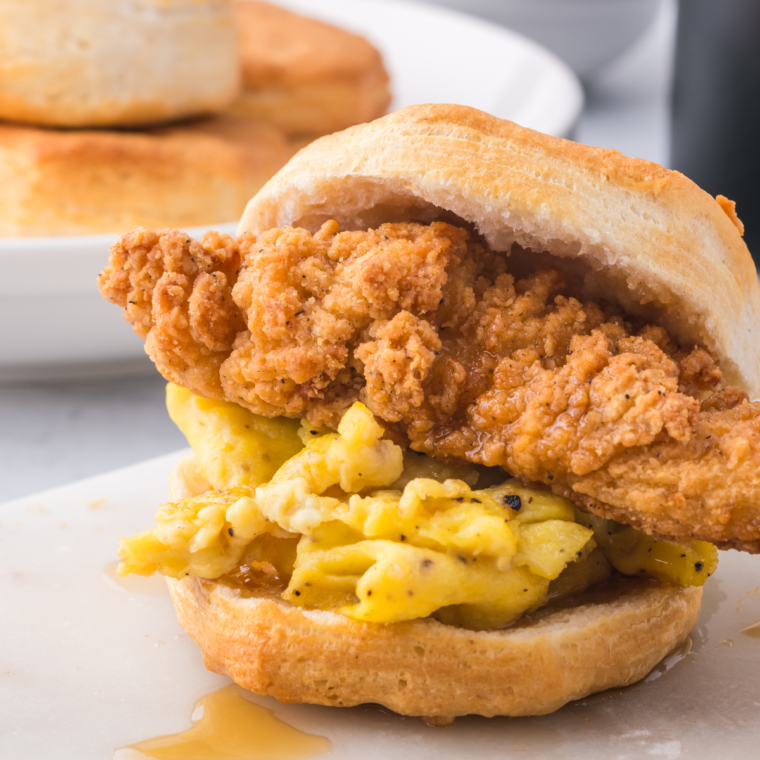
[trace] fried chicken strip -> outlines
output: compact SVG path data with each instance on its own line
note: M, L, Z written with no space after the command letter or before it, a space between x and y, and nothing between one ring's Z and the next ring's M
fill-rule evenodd
M613 308L571 298L561 272L541 269L518 281L508 272L508 256L493 252L465 230L442 222L385 224L373 231L339 232L337 222L327 222L317 234L289 228L268 231L257 239L208 235L200 245L173 231L128 233L112 250L111 266L100 276L103 296L125 307L125 316L146 342L146 348L164 376L201 394L234 401L259 414L308 417L312 424L334 426L353 401L362 400L386 424L389 436L443 460L499 466L527 481L544 483L589 510L671 540L700 540L760 553L760 404L750 404L741 390L723 387L720 367L703 347L680 348L660 327L632 324Z

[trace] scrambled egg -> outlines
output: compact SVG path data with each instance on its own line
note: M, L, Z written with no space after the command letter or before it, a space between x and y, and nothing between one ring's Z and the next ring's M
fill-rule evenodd
M707 578L714 573L718 563L717 548L708 542L695 541L688 546L655 539L631 527L578 511L576 516L577 522L592 528L596 542L614 568L624 575L644 575L684 586L703 585Z
M701 585L717 564L716 548L699 541L687 547L654 540L637 531L575 511L571 503L547 492L524 488L515 480L494 484L501 479L476 467L451 467L401 448L383 437L383 429L365 406L357 402L344 416L335 434L289 420L262 418L229 403L201 399L174 385L168 388L170 414L189 439L203 474L216 489L196 498L163 505L156 515L156 529L121 541L119 573L160 573L176 578L191 575L214 579L268 562L279 575L290 579L282 596L294 604L339 612L353 619L383 624L434 615L445 622L481 630L506 625L555 596L576 593L609 577L612 567L628 575L645 574L685 585Z
M185 436L193 450L201 473L216 490L241 485L256 486L269 481L282 464L303 448L298 421L285 418L272 419L257 415L233 403L200 397L175 384L168 384L166 399L169 416Z

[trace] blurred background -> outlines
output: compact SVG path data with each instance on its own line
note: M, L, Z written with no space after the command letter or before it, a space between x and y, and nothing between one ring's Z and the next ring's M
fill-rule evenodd
M760 3L755 0L566 0L435 0L438 4L467 11L505 25L542 44L566 61L583 81L588 99L575 136L581 142L615 148L626 154L652 160L684 173L712 195L722 194L737 202L737 210L746 225L745 240L751 252L760 257L760 225L752 221L760 195L755 173L760 167L760 153L756 137L760 132L760 59L757 54L760 37ZM629 125L622 123L624 110Z
M254 59L244 90L247 112L241 96L228 108L268 123L251 149L249 135L216 126L229 112L216 113L212 121L182 122L180 140L201 138L205 149L228 152L233 162L253 161L259 171L240 177L239 198L224 218L166 221L187 226L225 222L231 230L241 204L294 151L318 135L372 117L406 102L461 100L472 91L472 104L582 142L614 149L682 171L713 195L720 193L736 201L750 250L760 252L760 220L756 218L758 150L760 63L754 46L760 37L760 4L755 0L680 0L634 0L430 0L428 4L391 0L291 0L282 6L363 36L364 78L371 68L375 88L355 114L340 113L337 126L318 120L319 108L329 100L329 83L314 84L317 74L340 69L342 61L320 62L316 53L289 73ZM0 311L6 335L0 344L0 502L153 457L186 445L164 411L164 382L145 360L80 371L65 361L39 372L7 363L13 335L26 346L35 345L35 333L8 299L26 286L23 269L36 255L61 258L73 246L61 236L88 233L88 229L55 230L27 232L11 229L0 242L5 293L0 295ZM294 122L282 103L286 88L307 93L309 130ZM79 240L93 244L101 267L106 264L109 237L95 238L94 233L111 234L126 228L108 220ZM0 117L0 177L6 164L12 118ZM60 136L77 125L40 124L38 116L22 128ZM166 129L129 127L137 140L166 139ZM350 44L323 30L329 55ZM97 128L122 139L127 126L97 124ZM271 146L265 160L252 154L264 141ZM265 37L277 50L280 38L270 28ZM96 272L89 263L83 270L93 285ZM467 21L450 14L463 12L478 20ZM284 34L301 22L283 22ZM138 351L139 340L130 338L130 350ZM64 13L68 4L59 0L55 5ZM119 335L130 330L121 322Z

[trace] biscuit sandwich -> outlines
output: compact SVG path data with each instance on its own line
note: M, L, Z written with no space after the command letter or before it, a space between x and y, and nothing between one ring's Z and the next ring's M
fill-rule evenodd
M591 693L636 682L685 639L697 620L704 581L716 570L718 547L760 552L760 406L747 399L758 392L760 287L732 202L708 195L683 176L647 162L540 134L464 106L413 106L375 121L320 139L293 158L249 203L235 238L212 233L196 242L177 230L135 230L122 236L99 280L103 296L119 306L167 381L167 408L193 448L171 475L171 501L158 509L155 529L122 540L120 572L167 575L179 621L201 648L207 667L281 701L344 706L373 702L441 725L466 715L542 715Z

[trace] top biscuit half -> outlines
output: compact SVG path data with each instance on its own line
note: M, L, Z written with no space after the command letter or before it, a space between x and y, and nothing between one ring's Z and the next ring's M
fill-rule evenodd
M683 345L705 344L720 360L726 379L756 396L760 391L760 288L754 262L742 238L742 227L731 202L719 196L717 200L681 174L646 161L544 135L468 107L455 105L421 105L405 108L376 121L317 140L294 157L249 203L238 231L258 234L267 229L291 225L316 230L327 219L336 219L343 229L363 229L398 220L463 222L480 232L494 251L511 251L514 245L537 261L543 256L562 269L587 301L613 296L629 314L664 327Z

